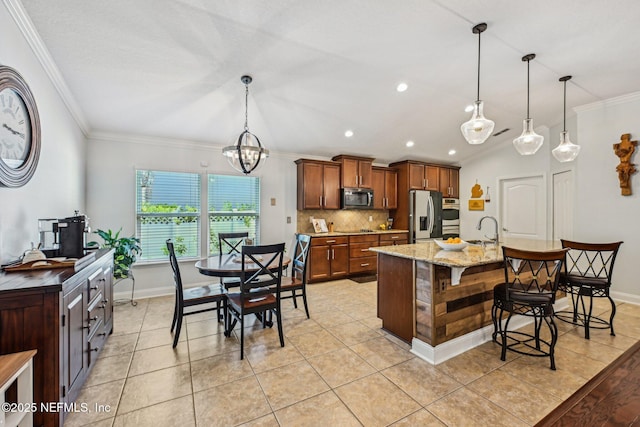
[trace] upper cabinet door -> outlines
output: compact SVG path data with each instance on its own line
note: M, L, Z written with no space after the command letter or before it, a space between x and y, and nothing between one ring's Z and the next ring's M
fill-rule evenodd
M440 167L440 180L439 191L441 191L444 197L459 198L459 170L455 168Z
M397 209L397 172L393 170L389 170L384 172L385 182L385 209Z
M439 191L439 168L436 166L425 165L425 189L433 191Z
M372 186L374 194L373 195L373 209L385 209L385 171L382 169L372 169Z
M358 160L359 179L359 183L358 188L372 188L373 183L372 182L372 161L368 160Z
M341 169L339 165L334 165L325 164L324 169L323 184L324 190L323 209L340 209L340 175Z
M311 209L322 209L323 201L322 199L323 195L323 165L319 163L306 162L304 163L298 164L298 210Z
M409 163L409 189L415 189L420 190L426 188L425 181L425 165L420 164Z
M352 159L342 159L342 188L355 188L359 187L359 181L360 177L359 170L358 160Z
M373 158L369 158L346 155L333 156L332 160L341 163L342 170L341 175L341 184L342 188L372 188L372 170Z

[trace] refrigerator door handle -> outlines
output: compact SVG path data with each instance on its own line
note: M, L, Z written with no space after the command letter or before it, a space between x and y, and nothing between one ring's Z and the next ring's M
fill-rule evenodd
M431 237L431 234L433 230L434 222L434 212L433 201L431 196L429 196L427 200L427 214L428 222L427 226L429 233L429 237Z

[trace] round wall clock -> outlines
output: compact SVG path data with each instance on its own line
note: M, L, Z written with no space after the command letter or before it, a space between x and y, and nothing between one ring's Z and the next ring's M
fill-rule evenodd
M19 187L25 185L32 177L37 167L40 151L40 140L41 136L39 116L34 98L28 86L20 74L12 68L0 65L0 186L11 187Z

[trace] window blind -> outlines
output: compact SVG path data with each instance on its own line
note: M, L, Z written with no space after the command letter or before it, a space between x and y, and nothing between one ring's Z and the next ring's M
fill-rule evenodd
M168 256L165 241L170 238L173 240L177 258L199 257L200 253L200 217L201 179L200 174L146 170L136 170L136 235L141 241L142 253L140 257L141 261L166 260Z
M218 233L225 232L242 232L247 231L249 238L254 240L254 244L259 244L260 210L260 179L256 177L217 175L208 174L208 195L209 247L209 254L219 254L218 239Z

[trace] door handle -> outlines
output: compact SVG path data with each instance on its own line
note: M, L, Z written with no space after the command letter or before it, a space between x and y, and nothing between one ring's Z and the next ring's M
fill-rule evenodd
M330 252L328 248L327 251L327 260L330 260Z
M503 227L502 230L506 232L509 232L509 230Z
M335 251L336 250L332 249L332 259L335 259Z

